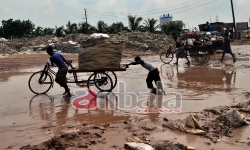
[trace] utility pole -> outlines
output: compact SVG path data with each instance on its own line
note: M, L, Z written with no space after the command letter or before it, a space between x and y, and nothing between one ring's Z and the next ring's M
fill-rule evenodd
M86 28L87 30L88 22L87 24L87 19L86 8L84 8L85 14L86 24Z
M233 1L231 0L231 6L233 19L233 24L235 31L235 38L237 38L237 30L235 24L235 17L234 12Z

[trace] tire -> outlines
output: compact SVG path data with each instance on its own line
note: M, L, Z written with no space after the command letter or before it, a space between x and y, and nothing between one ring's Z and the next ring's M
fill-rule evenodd
M94 73L94 83L97 88L101 91L112 91L113 87L114 88L112 79L108 74L103 72L104 73Z
M94 77L94 83L97 88L101 91L112 91L113 87L114 89L112 78L106 73L96 73Z
M164 51L160 54L160 58L163 63L168 64L173 60L173 53L171 51L167 50L168 51Z
M195 60L202 63L206 61L207 59L207 52L202 51L198 51L198 54L195 58Z
M117 84L117 77L114 71L107 71L104 73L107 73L111 78L113 82L113 88L115 88Z
M206 56L206 60L203 62L205 63L209 61L210 57L210 56L209 52L205 52L207 53Z
M35 72L29 79L28 83L29 85L29 89L35 94L44 94L49 91L53 84L53 80L54 81L51 75L47 73L43 73L43 71L38 71L40 72ZM39 81L40 79L40 83Z

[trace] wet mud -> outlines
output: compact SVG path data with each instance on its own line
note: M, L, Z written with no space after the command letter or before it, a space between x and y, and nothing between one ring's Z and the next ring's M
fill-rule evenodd
M33 73L42 69L48 57L45 55L32 55L4 57L0 58L1 65L0 80L1 101L0 112L1 125L0 126L0 149L67 149L125 149L124 144L128 142L141 142L146 143L158 149L167 147L171 149L186 149L188 145L199 149L249 149L250 142L249 127L245 126L238 128L233 128L227 125L226 121L220 116L231 108L235 108L240 103L245 103L249 101L249 84L250 64L248 59L238 59L235 64L229 54L225 56L224 62L220 62L221 54L213 54L207 64L200 64L191 58L191 65L185 65L185 59L181 59L178 66L174 65L175 59L169 64L162 64L158 55L141 55L142 58L156 65L159 69L164 88L167 93L165 99L171 98L171 93L177 93L181 95L181 103L174 104L180 107L181 113L176 113L173 109L164 113L138 113L138 108L135 107L127 109L119 107L125 102L127 107L134 102L127 101L130 97L124 97L118 94L121 93L126 94L130 93L137 95L136 101L142 101L146 103L152 99L147 88L145 80L148 72L140 66L131 66L124 72L116 72L118 79L118 84L112 93L101 93L99 99L98 108L90 110L82 109L77 109L72 103L75 99L86 94L86 84L69 84L72 95L71 97L63 96L63 89L56 84L46 95L35 95L29 90L28 83L29 78ZM164 124L171 121L184 121L191 113L206 131L206 135L193 135L174 130L164 127ZM238 58L243 57L248 57L250 53L248 45L234 46L233 50ZM67 56L73 60L73 65L77 67L77 55ZM128 63L134 59L131 57L124 57L123 63ZM84 74L79 74L79 77L86 78L91 74L89 72ZM250 115L250 113L240 111L246 115ZM72 74L69 74L68 78L72 78ZM93 85L93 90L97 90Z

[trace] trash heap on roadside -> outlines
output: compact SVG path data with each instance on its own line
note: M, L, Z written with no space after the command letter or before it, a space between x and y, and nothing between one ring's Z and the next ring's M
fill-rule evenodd
M91 35L83 34L70 34L63 37L58 37L50 35L43 36L39 36L34 38L26 38L7 40L9 39L0 38L0 44L2 45L0 48L0 54L28 53L27 52L31 53L33 52L38 53L46 51L46 46L49 45L53 47L56 51L60 51L64 53L78 53L78 49L80 48L80 44L89 39ZM166 35L160 34L154 34L146 32L120 32L116 34L111 34L107 36L117 39L122 39L126 41L124 47L126 49L142 51L149 51L147 50L155 51L164 50L168 48L170 44L174 44L172 37Z
M190 134L200 135L204 137L209 138L212 142L216 143L222 140L219 139L223 137L223 136L232 137L234 136L234 130L241 127L245 125L249 125L250 123L250 116L245 115L239 112L241 111L245 111L250 112L250 101L248 102L231 107L223 106L225 107L216 107L208 109L205 109L202 115L189 115L185 120L184 122L183 120L171 121L171 120L163 124L162 126L170 129L179 131L184 132ZM203 123L199 123L199 121L201 122ZM237 107L238 109L235 108Z

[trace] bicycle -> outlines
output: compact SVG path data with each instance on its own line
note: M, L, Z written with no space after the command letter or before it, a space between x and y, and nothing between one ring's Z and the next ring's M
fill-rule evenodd
M117 77L114 71L123 71L127 70L122 68L110 70L108 69L88 70L81 70L75 69L71 67L71 69L67 71L70 73L73 73L73 81L67 81L67 83L86 83L87 81L87 88L90 89L91 84L93 84L101 91L112 91L112 90L115 86L117 82ZM44 67L42 71L39 71L32 74L28 82L29 88L33 93L38 94L44 94L48 92L53 86L55 81L53 75L56 76L56 72L51 69L49 64L51 63L47 62ZM89 77L87 80L79 80L77 74L77 72L93 72ZM114 83L111 77L112 75L114 79ZM72 63L72 60L70 60L69 63Z
M194 57L195 60L201 63L205 63L206 62L210 59L210 55L207 50L203 50L197 49L199 50L190 51L190 49L186 48L185 49L187 53L187 56ZM173 60L173 54L172 50L175 45L172 45L170 44L168 49L165 51L164 51L160 54L160 58L163 63L168 64ZM189 51L189 55L188 53Z

